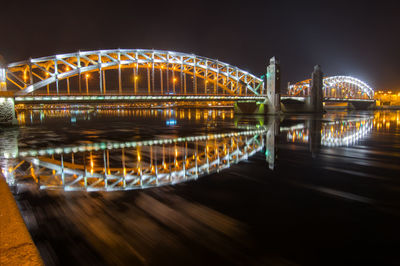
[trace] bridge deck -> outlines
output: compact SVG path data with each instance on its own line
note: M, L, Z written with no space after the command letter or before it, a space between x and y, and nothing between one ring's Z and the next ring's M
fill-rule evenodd
M329 97L324 97L323 100L325 102L370 102L372 103L376 101L374 99L356 98L347 98ZM296 101L303 102L309 97L305 96L297 96L283 95L282 97L281 95L281 100L292 100Z
M189 95L191 94L183 95L176 95L178 94L170 95L82 95L32 95L15 97L15 104L22 103L75 103L106 102L160 102L183 101L244 101L248 100L253 101L264 101L266 96L245 96L223 95Z

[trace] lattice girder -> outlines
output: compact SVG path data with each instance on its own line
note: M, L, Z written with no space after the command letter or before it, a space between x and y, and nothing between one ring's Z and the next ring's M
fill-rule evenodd
M331 77L325 77L323 80L323 85L324 97L350 98L373 99L374 95L374 90L364 82L360 80L353 77L347 76L333 76ZM308 79L303 81L298 82L289 86L288 90L288 94L292 96L307 96L309 92L311 79Z
M215 60L190 54L169 51L149 50L137 50L120 49L116 50L110 50L88 51L37 58L9 64L7 68L7 80L22 89L16 95L24 95L35 91L50 84L56 83L58 87L58 81L86 73L112 69L125 68L150 68L173 71L176 73L182 72L203 79L211 84L217 83L216 85L223 90L226 94L233 95L248 93L247 95L261 95L265 94L263 80L249 73L234 66Z

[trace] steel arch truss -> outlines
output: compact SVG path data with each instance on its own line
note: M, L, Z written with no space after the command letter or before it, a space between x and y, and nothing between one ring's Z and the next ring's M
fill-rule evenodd
M7 80L21 89L16 95L26 95L50 84L55 83L57 89L60 80L90 72L98 71L100 74L100 80L99 85L101 90L101 76L102 70L127 68L139 68L164 69L179 73L185 73L200 78L223 89L226 94L231 95L261 95L265 94L263 80L249 73L234 66L216 60L190 54L169 51L136 49L132 50L126 49L120 49L116 50L108 50L88 51L50 56L12 63L7 66Z
M323 80L323 89L324 97L346 98L357 99L374 99L374 92L372 88L362 81L358 79L348 76L333 76L331 77L325 77ZM306 80L302 81L289 85L288 90L289 95L294 96L306 96L309 94L311 78Z

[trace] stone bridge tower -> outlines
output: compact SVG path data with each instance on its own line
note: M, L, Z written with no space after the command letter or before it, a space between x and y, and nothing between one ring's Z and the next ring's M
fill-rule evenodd
M272 57L269 64L267 68L266 79L267 101L268 114L274 114L279 113L281 109L280 106L280 85L281 81L280 76L280 66L278 60L274 57Z
M321 69L320 65L316 65L312 74L312 78L310 84L311 95L310 96L310 101L311 111L315 113L322 113L324 112L323 107L323 73Z

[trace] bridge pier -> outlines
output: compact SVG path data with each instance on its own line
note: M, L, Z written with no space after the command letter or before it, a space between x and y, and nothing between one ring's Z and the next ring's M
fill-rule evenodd
M280 112L281 111L280 100L280 66L278 60L277 61L275 57L270 58L270 63L267 68L266 79L267 99L268 107L267 113L270 114L276 114Z
M262 115L267 114L277 114L281 112L280 103L280 68L278 60L274 57L272 57L269 64L267 68L266 78L266 98L263 102L249 101L242 101L235 102L234 109L235 113L240 114L258 114Z
M311 112L316 113L322 113L324 112L323 105L323 73L320 66L316 65L312 74L312 77L310 85L311 94L308 100L309 108Z
M16 125L17 123L15 112L14 103L14 97L13 92L8 92L7 90L6 79L6 70L4 61L0 55L0 126L5 125Z

